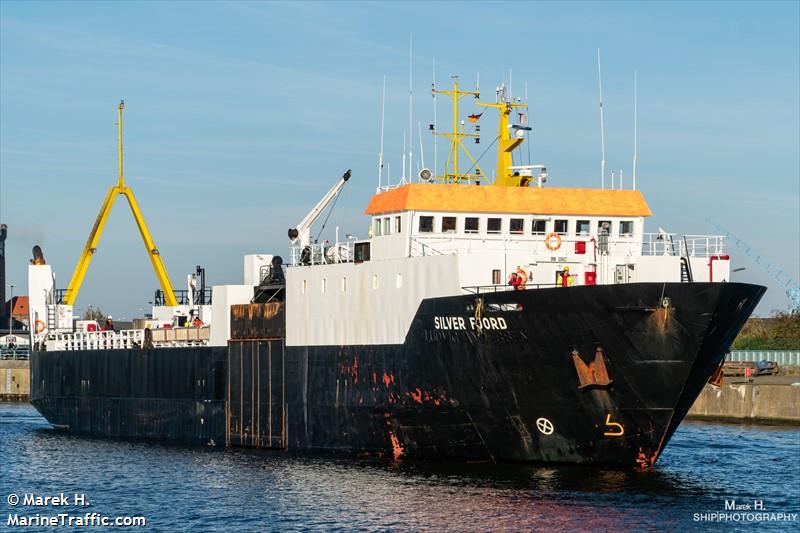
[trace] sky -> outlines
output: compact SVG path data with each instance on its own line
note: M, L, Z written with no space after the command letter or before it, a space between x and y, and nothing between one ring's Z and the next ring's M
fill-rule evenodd
M58 288L65 288L105 195L117 176L116 105L124 98L125 177L134 191L175 287L185 288L185 275L203 264L210 284L241 284L244 253L289 254L287 228L294 227L347 168L353 173L327 226L365 238L369 224L362 212L376 188L383 80L386 76L385 156L394 182L400 177L404 130L408 129L409 45L412 41L413 126L433 122L432 78L443 89L456 74L470 90L478 81L488 100L503 80L521 98L527 88L533 130L530 148L533 162L547 164L550 186L595 187L600 185L597 49L601 49L607 171L620 170L630 180L633 148L634 71L638 71L638 184L654 213L645 228L687 234L716 234L708 219L718 222L798 280L800 272L800 2L322 2L29 2L0 0L0 220L8 225L7 280L23 293L32 245L39 244L56 273ZM76 303L78 314L91 304L122 319L146 313L157 283L129 210L121 197L115 206ZM739 249L731 248L735 280L764 284L770 289L755 313L763 316L789 305L782 288ZM434 140L423 135L425 164L432 167ZM442 98L438 100L439 121L450 111ZM447 146L438 144L440 167Z

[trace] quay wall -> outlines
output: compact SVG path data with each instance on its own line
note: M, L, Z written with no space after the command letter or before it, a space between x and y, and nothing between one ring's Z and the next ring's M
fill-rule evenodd
M720 387L706 386L688 413L687 418L714 420L724 420L736 422L755 422L800 424L800 386L784 384L732 383Z
M0 401L28 401L30 392L30 381L29 360L0 360Z

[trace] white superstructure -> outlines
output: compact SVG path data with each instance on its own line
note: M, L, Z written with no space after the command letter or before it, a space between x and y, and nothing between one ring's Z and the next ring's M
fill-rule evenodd
M644 222L651 213L639 191L590 189L481 187L474 185L410 184L376 193L367 209L371 236L368 240L294 246L286 278L287 312L287 345L402 344L421 299L509 289L508 280L512 272L524 271L527 288L644 282L728 281L731 269L722 236L698 235L681 237L665 232L645 233ZM347 247L346 261L330 255L329 250Z

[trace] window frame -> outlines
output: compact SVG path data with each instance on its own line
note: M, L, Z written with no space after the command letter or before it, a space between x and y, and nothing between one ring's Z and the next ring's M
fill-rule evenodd
M509 218L509 234L516 235L523 235L525 227L525 218ZM513 227L516 221L519 223L519 229L514 229Z
M434 231L435 217L430 215L420 215L418 225L418 233L433 233ZM423 229L423 221L430 222L430 226L425 227L430 229Z
M487 222L486 226L487 230L487 234L502 234L503 228L502 223L503 219L499 217L487 217ZM495 220L498 224L498 229L493 231L490 227Z
M553 232L562 236L568 235L569 229L569 219L554 219ZM558 227L559 223L563 223L564 227L563 231L559 231Z
M465 217L464 222L464 233L469 234L476 234L480 233L480 217ZM476 227L473 229L468 228L469 221L474 221Z
M458 221L457 216L441 216L441 233L454 233L457 231ZM452 229L445 229L445 221L452 222Z

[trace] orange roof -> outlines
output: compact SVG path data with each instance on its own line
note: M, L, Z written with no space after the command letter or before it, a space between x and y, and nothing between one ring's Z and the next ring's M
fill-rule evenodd
M410 210L444 212L511 213L546 215L623 216L652 216L651 211L639 190L584 189L577 188L529 187L525 188L511 187L446 184L409 184L373 196L364 214L371 215Z

